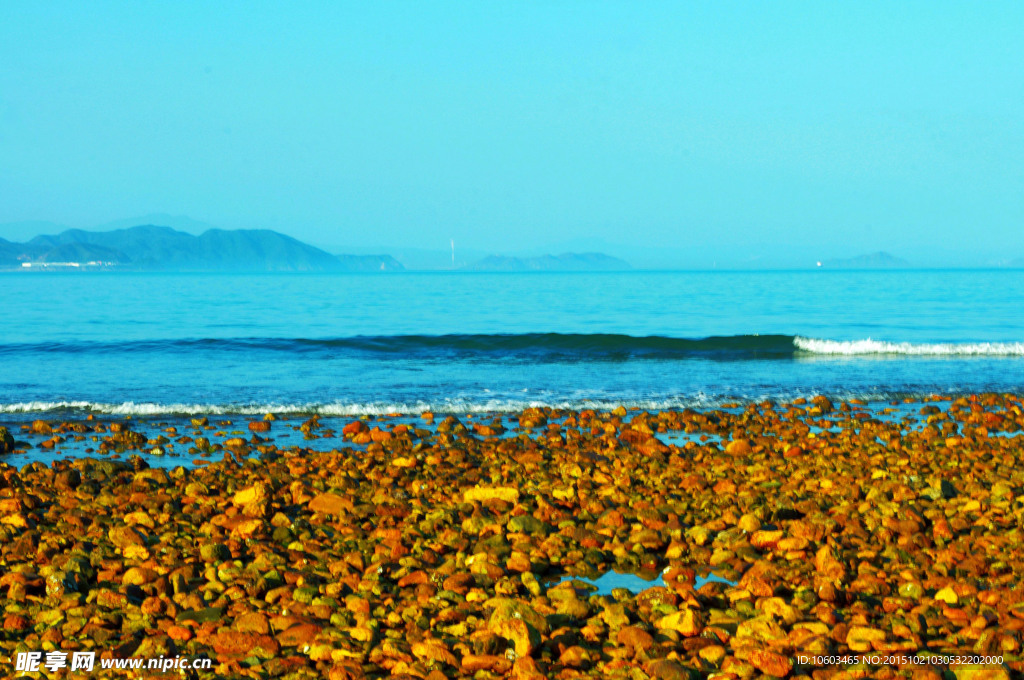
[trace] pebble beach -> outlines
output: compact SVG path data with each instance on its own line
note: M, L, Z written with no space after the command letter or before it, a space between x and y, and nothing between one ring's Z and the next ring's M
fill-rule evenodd
M659 411L526 409L512 414L431 414L349 417L198 417L173 423L104 416L10 422L0 432L0 593L3 603L3 657L27 651L93 651L99 656L181 656L212 659L204 678L650 678L747 677L1008 678L1024 671L1021 532L1024 486L1021 464L1024 403L1014 394L981 394L871 403L814 398ZM49 452L76 446L75 455L45 459Z

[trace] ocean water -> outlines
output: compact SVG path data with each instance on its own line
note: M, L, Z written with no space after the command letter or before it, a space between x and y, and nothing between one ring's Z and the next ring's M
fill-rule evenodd
M265 412L343 414L510 411L533 405L606 408L620 404L655 409L827 394L842 399L887 400L938 393L1024 390L1024 270L913 271L515 273L291 274L237 275L0 273L0 415L22 421L30 414L241 414Z

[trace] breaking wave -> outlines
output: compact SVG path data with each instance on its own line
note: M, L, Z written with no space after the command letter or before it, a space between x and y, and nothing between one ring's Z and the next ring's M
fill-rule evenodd
M997 357L1024 356L1024 342L928 343L891 342L869 339L846 341L809 338L797 336L793 341L795 347L799 350L810 354L856 356L886 355L927 356L939 357L943 356L956 357L982 356Z

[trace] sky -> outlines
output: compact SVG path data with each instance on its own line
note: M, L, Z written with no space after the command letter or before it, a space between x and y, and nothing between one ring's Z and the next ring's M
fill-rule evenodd
M462 247L498 253L592 243L751 258L786 255L838 257L883 249L917 263L955 254L990 258L1024 255L1024 3L949 3L932 1L896 3L569 2L175 3L68 2L0 3L0 224L40 220L84 228L156 211L228 228L270 228L335 250L378 246L445 249L452 238ZM21 237L10 224L2 238Z

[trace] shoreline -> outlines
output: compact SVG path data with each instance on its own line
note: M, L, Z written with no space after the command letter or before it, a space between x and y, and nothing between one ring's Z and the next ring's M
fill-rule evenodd
M178 427L153 417L165 441L132 430L133 420L101 416L89 421L23 423L9 434L37 449L52 436L92 443L95 457L27 464L24 454L0 455L0 523L5 657L22 651L85 650L115 656L205 656L215 661L201 677L464 677L693 677L717 674L786 676L842 670L800 662L801 657L850 655L909 656L920 654L1002 656L983 678L1023 671L1024 600L1017 589L1024 567L1017 545L1024 512L1024 473L1021 468L1024 404L1014 395L983 395L891 405L834 404L823 398L791 404L744 404L731 409L596 412L529 409L514 415L298 419L198 418ZM573 575L593 579L613 571L661 576L663 586L598 594ZM153 443L180 446L178 457L145 453ZM910 676L881 664L873 677Z

